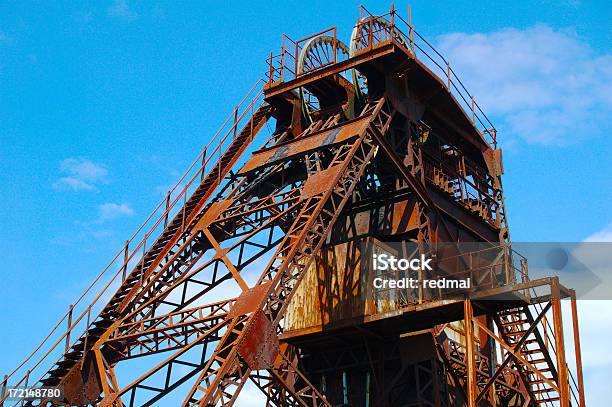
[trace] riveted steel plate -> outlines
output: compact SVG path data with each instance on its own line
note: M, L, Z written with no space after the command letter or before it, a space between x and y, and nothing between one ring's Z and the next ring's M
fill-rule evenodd
M77 368L72 369L67 375L64 384L64 395L67 401L72 405L83 405L92 404L100 395L102 390L97 373L95 358L90 353L85 359L82 370Z
M237 351L240 356L252 369L257 370L272 368L279 352L279 341L273 325L260 309L251 316L252 320L250 321L242 338L237 345Z
M270 282L269 282L253 287L247 291L243 291L231 308L228 314L228 318L232 318L253 312L256 310L266 294L270 286Z

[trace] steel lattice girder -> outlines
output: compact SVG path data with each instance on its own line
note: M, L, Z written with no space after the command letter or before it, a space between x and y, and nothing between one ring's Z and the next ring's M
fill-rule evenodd
M321 172L316 175L317 179L310 186L306 183L303 191L304 205L258 282L260 284L271 282L270 290L259 306L262 313L254 312L242 326L235 322L235 330L223 338L186 399L186 404L195 399L200 406L212 403L232 404L250 372L251 368L241 369L243 363L238 357L239 353L235 344L240 344L250 332L259 332L261 328L255 328L265 317L272 330L281 321L292 291L324 242L342 208L359 178L376 150L371 136L365 128L356 140L339 148L328 167L328 172ZM308 396L317 404L326 405L327 403L310 384ZM372 113L371 125L378 119L384 105L384 99L380 99ZM390 122L390 116L386 115L387 120L381 122L383 133ZM242 373L240 377L228 381L238 370Z
M275 188L279 191L258 199L251 192L255 187L284 169L285 163L265 167L257 182L245 184L244 179L233 179L199 217L186 228L175 249L148 277L142 276L133 290L133 298L123 317L118 318L96 342L92 347L97 359L102 380L111 381L113 386L103 385L105 392L115 392L111 397L105 396L103 402L111 404L113 399L129 393L131 402L135 399L135 393L153 370L122 390L116 388L114 376L109 364L120 360L174 349L178 351L154 370L167 369L169 373L173 365L188 362L179 360L185 350L200 344L218 340L222 331L231 332L237 328L228 324L218 315L193 318L196 309L182 310L186 306L191 304L201 292L190 298L185 295L187 284L191 282L205 286L204 292L212 290L220 283L232 277L231 271L218 277L219 263L228 261L227 257L214 258L201 265L195 266L212 239L212 232L222 240L233 237L235 241L232 246L225 249L228 253L234 250L242 252L247 245L259 246L261 250L251 256L238 261L237 267L242 268L280 242L272 238L272 228L288 224L293 217L295 225L306 231L311 218L308 214L319 202L309 195L318 195L311 190L315 182L307 183L300 181L288 190L282 184ZM363 157L355 161L363 171L369 160L363 142L365 130L359 138L353 138L352 148L342 142L337 146L335 162L348 164L350 158L359 152ZM348 197L337 192L356 182L359 174L349 173L350 184L340 184L340 190L331 192L332 211L319 205L323 213L334 214L339 213L338 199ZM284 368L270 367L276 383L286 383L287 372L297 372L297 367L284 363ZM197 372L202 366L195 366L180 382L166 384L152 400L158 399ZM283 392L297 392L297 402L306 398L317 399L316 390L307 384L308 391L292 389ZM267 246L248 240L267 228L271 229ZM182 302L171 303L165 296L183 285ZM213 278L209 281L196 280L196 276L206 270L214 266ZM161 305L170 306L170 312L163 315L154 315ZM264 282L270 279L274 272L269 272L259 280ZM373 107L364 110L364 116L373 113ZM339 179L341 175L338 170L332 174ZM370 158L374 150L369 141ZM292 281L278 277L275 281ZM320 239L322 235L319 231L314 235ZM178 324L170 319L178 317ZM379 112L383 105L382 100L379 104ZM281 313L274 311L280 320ZM289 228L286 236L292 236ZM304 376L299 382L307 382Z

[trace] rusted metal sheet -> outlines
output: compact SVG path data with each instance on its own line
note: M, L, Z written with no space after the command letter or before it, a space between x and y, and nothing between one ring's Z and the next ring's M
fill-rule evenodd
M220 214L232 205L233 200L229 198L219 202L213 202L196 225L196 230L201 230L209 226L212 222L216 220Z
M364 117L356 120L345 123L343 125L312 134L305 137L299 138L273 148L257 151L253 155L241 169L239 173L244 174L254 170L265 165L269 165L275 162L326 146L342 142L360 134L368 122L368 117Z
M348 222L349 221L354 218L354 228L355 232L358 236L363 235L368 233L370 229L370 212L362 212L358 213L353 217L348 218ZM353 228L349 228L350 231Z
M295 292L291 301L288 305L284 321L284 330L288 331L307 328L314 326L319 326L322 324L320 295L321 289L319 283L317 269L319 260L317 259L304 274L303 278Z
M392 218L391 223L392 234L400 234L418 228L419 223L418 216L418 212L416 209L414 200L410 200L408 201L404 201L398 202L393 205L393 211L391 215Z
M336 324L348 321L353 318L393 309L395 305L388 300L380 299L374 302L368 299L363 289L366 285L365 281L366 275L362 275L361 252L361 243L355 241L336 245L324 251L306 273L289 306L285 323L285 330L306 329L329 324ZM418 225L418 218L413 199L397 202L389 207L378 208L374 213L385 218L372 220L370 212L362 212L348 217L346 222L352 223L345 232L351 239L378 231L382 228L395 234L414 230Z
M255 286L241 294L231 308L227 316L231 318L250 313L256 310L260 304L263 298L266 294L270 286L270 282Z
M302 187L301 196L303 199L317 195L327 190L331 186L333 181L339 173L342 166L338 165L321 171L314 174L309 177Z
M489 173L494 177L501 176L504 172L502 158L502 153L501 149L491 150L493 149L488 149L483 153L484 157Z
M241 358L254 370L266 369L273 366L279 352L279 341L274 328L272 324L260 309L251 317L254 319L245 332L243 338L237 345L237 351Z
M82 369L74 369L70 371L66 377L64 388L64 395L67 401L72 405L83 405L92 404L99 396L102 390L97 371L95 359L92 354L85 357L85 362Z
M362 316L364 312L364 300L365 296L362 292L361 275L361 259L360 244L356 242L349 242L324 250L307 271L296 291L287 310L285 321L285 330L302 329L337 323L358 316Z

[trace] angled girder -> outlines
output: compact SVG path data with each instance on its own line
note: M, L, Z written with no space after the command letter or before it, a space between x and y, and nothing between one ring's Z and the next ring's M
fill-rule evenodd
M301 209L256 285L269 285L265 293L250 313L233 317L232 327L220 341L183 404L189 405L195 402L199 405L232 405L252 370L268 369L274 376L273 362L278 354L278 348L274 346L284 313L293 291L325 241L335 222L351 193L377 149L371 134L371 126L378 126L384 134L392 119L383 109L385 102L384 97L374 107L369 125L356 138L340 146L328 166L310 177L303 186L301 193L303 204ZM327 405L313 386L308 385L313 401L309 405ZM254 360L246 360L250 354L258 355ZM301 405L307 405L304 400Z
M202 208L256 135L266 122L271 112L271 106L263 105L255 111L241 131L237 132L226 151L219 150L219 159L208 174L203 178L201 183L180 211L175 216L162 233L146 251L141 260L123 282L121 286L102 311L92 327L88 327L81 340L67 352L72 355L79 354L84 358L103 333L116 328L108 322L115 320L128 306L133 305L133 299L141 289L142 285L155 271L161 264L168 264L170 259L175 260L182 260L186 257L192 260L196 257L193 240L188 238L185 233L187 225L197 220ZM61 367L50 372L49 376L40 380L44 384L55 385L65 380L69 375L73 375L75 370L80 368L74 356L65 359ZM174 249L182 252L172 255Z
M128 400L133 403L138 392L155 392L152 403L192 377L204 367L207 357L203 351L201 363L190 364L181 358L184 350L218 341L226 331L230 335L242 326L233 324L221 315L201 315L197 313L207 307L194 306L199 298L212 291L222 283L236 277L238 272L292 235L292 224L306 231L308 222L303 223L315 205L327 216L336 217L349 195L346 189L349 185L340 184L340 190L332 192L329 209L320 204L322 200L307 195L317 189L316 182L306 180L307 174L292 180L290 174L281 175L302 159L299 155L259 168L257 177L233 175L217 196L186 226L180 239L148 276L142 274L130 296L131 302L118 315L113 313L115 321L98 338L89 338L91 353L95 356L104 395L103 403L115 403L129 393ZM168 376L177 363L191 368L182 380L158 386L144 383L153 375L152 370L124 388L117 384L112 365L122 360L172 350L176 352L155 370L166 369ZM371 144L362 143L365 132L359 138L349 137L328 148L334 156L328 166L336 171L339 163L345 165L353 158L359 169L363 170L374 152ZM293 387L287 391L287 376L300 375L296 367L286 361L270 371L276 383L284 386L282 391L299 400L318 397L315 389L307 383L300 389ZM354 186L361 173L349 172L350 185ZM206 261L203 256L210 248L215 248L216 255ZM369 117L374 113L374 106L365 108L362 116ZM187 287L195 284L201 288L192 292ZM283 230L284 237L275 235L274 230ZM181 293L178 299L170 294ZM322 233L318 232L314 236L320 238ZM386 126L391 122L387 116ZM339 179L339 172L333 174Z
M124 322L109 339L104 346L105 353L117 353L112 360L115 363L126 359L149 355L186 346L195 337L213 329L217 325L224 321L235 299L227 299L210 304L177 311L155 317L128 322Z
M191 379L201 370L206 360L208 350L210 345L216 343L228 328L228 320L224 319L209 329L201 332L192 340L180 347L175 352L124 387L117 387L116 391L104 394L99 406L121 406L125 403L128 407L153 405L170 392ZM161 384L150 379L155 375L161 376L165 378ZM173 374L173 370L177 365L182 367L179 375ZM194 361L191 353L187 356L188 352L197 352L199 358Z

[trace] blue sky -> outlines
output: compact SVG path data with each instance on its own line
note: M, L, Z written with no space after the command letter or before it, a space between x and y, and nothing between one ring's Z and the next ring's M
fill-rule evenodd
M265 70L264 60L271 50L278 51L283 31L296 39L335 25L346 42L358 14L357 3L321 1L297 2L180 2L110 1L84 2L6 2L0 3L0 151L2 195L0 202L0 245L3 261L0 312L3 327L0 372L7 372L24 356L139 224L193 158L236 103ZM496 124L504 152L506 174L504 182L512 238L517 241L581 241L592 235L605 239L612 235L612 216L608 208L612 197L612 145L609 121L612 104L611 5L604 1L499 1L493 7L489 1L411 2L413 18L417 30L442 49L461 78ZM369 1L366 5L373 13L387 10L389 4ZM399 10L407 10L407 3L395 3ZM603 368L595 362L590 374ZM585 331L586 341L596 333Z

